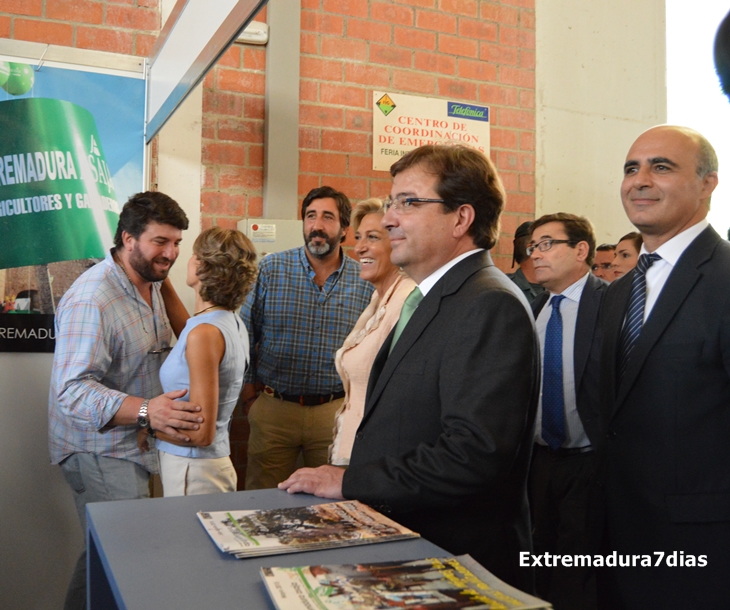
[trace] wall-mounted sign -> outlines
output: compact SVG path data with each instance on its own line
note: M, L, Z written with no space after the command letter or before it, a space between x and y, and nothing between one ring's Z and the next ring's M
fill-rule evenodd
M465 144L488 154L489 150L490 124L489 107L449 100L407 95L374 90L373 95L373 170L388 171L391 165L410 150L426 144Z
M123 74L85 68L73 69L44 63L40 68L12 57L0 56L0 247L0 351L54 351L54 307L77 276L111 249L121 207L131 195L144 189L144 84L143 73Z
M93 116L88 110L66 101L48 98L30 98L0 101L0 233L0 243L23 245L0 249L0 268L5 269L60 261L94 257L101 258L112 244L120 209L115 194L109 167L102 152L100 139Z
M250 238L253 243L272 243L276 241L276 224L256 222L250 225Z

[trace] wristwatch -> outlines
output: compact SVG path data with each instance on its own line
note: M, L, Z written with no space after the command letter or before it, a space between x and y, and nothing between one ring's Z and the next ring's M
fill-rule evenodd
M140 408L139 412L137 416L137 424L140 428L145 429L150 429L150 421L147 413L150 400L145 398Z

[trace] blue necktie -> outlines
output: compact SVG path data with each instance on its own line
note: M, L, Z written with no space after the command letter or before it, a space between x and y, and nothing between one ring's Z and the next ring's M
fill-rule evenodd
M543 375L542 412L542 437L553 451L561 447L566 437L565 424L563 385L563 361L562 348L563 330L562 319L559 308L561 302L565 297L561 295L554 295L551 300L552 312L546 328L544 351Z
M646 299L646 273L655 261L662 258L656 253L642 254L639 258L634 274L627 312L620 340L620 355L619 380L623 377L630 355L639 336L643 325Z

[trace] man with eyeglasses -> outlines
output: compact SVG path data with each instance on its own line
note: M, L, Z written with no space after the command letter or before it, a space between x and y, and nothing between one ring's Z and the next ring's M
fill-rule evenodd
M534 264L536 279L547 289L532 303L542 354L542 384L535 429L535 444L530 472L529 488L535 555L593 555L599 552L602 529L598 499L594 445L600 435L598 426L600 335L598 331L599 310L607 284L590 273L596 246L594 230L588 219L568 213L556 213L541 217L533 223L531 240L526 249ZM558 564L536 568L537 593L558 608L568 610L597 608L596 573L590 566L573 565L567 567Z
M607 243L597 246L595 256L591 268L592 274L610 284L616 278L612 270L612 265L614 260L616 245Z
M505 191L491 161L482 153L464 146L430 145L413 150L391 166L393 184L382 223L390 233L393 263L403 268L419 285L406 301L399 321L379 352L371 372L363 420L358 431L347 470L331 466L297 471L279 488L333 498L355 498L375 507L453 553L468 553L502 579L527 591L533 589L532 569L520 566L520 553L531 550L526 484L539 382L539 349L528 304L521 292L492 262L488 252L497 242Z
M137 443L138 431L144 428L163 431L183 442L190 440L184 431L198 428L202 418L196 413L201 407L177 399L187 394L185 390L163 394L158 373L170 344L171 326L163 302L161 287L177 257L183 230L188 228L188 218L176 202L162 193L146 192L132 196L121 211L112 249L103 260L82 274L63 296L55 313L56 341L49 396L49 446L51 463L59 465L72 491L84 534L86 529L85 505L90 502L149 497L149 474L158 472L155 451L142 452ZM86 608L86 554L84 550L77 564L67 593L65 608Z

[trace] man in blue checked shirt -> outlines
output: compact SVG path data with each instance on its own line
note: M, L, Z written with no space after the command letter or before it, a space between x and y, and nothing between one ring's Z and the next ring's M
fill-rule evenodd
M162 298L162 283L177 258L183 230L188 228L188 218L176 202L162 193L146 192L132 196L122 209L114 241L115 246L104 259L80 276L62 298L56 312L56 342L49 396L49 447L51 463L59 465L72 491L82 527L85 532L85 506L91 502L149 497L149 474L158 472L155 452L143 452L138 448L137 437L140 429L161 430L184 442L189 440L185 429L199 429L200 407L184 401L174 401L186 394L185 390L162 394L158 371L169 348L172 331ZM68 590L64 608L86 608L86 551L79 559Z
M344 254L341 245L349 226L351 207L347 196L326 185L312 190L304 199L302 205L303 230L305 246L267 256L261 261L257 281L242 307L241 316L249 332L251 357L242 395L250 424L246 489L272 488L293 473L300 453L306 466L315 467L327 463L328 448L332 441L335 414L343 402L343 386L334 366L335 354L370 300L373 286L359 278L359 264Z

